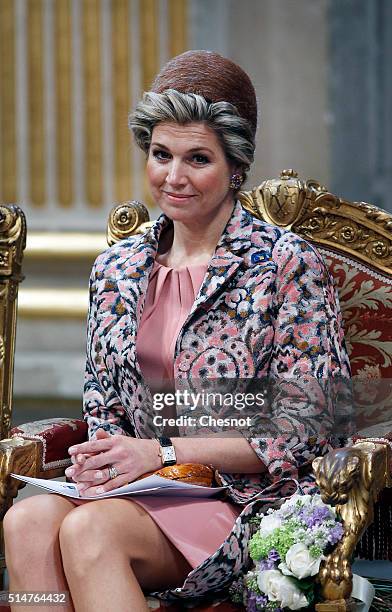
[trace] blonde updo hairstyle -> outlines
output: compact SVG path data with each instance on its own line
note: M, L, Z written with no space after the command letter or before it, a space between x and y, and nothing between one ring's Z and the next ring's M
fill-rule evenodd
M154 81L150 91L144 93L143 97L129 117L129 126L139 147L147 154L150 147L153 129L158 124L164 122L175 122L182 125L193 122L203 122L215 132L219 139L228 161L241 172L244 181L247 172L254 159L255 139L257 124L257 105L255 92L249 77L238 65L214 52L206 51L189 51L170 60L163 68Z

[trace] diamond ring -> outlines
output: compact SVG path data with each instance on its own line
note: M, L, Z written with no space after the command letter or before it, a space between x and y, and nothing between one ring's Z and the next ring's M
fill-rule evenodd
M115 466L114 465L110 465L108 468L109 474L109 478L112 479L116 478L119 475L117 470Z

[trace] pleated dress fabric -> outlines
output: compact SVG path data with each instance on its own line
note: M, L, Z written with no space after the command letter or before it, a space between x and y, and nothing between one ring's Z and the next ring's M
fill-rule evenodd
M151 273L143 312L137 337L136 350L143 375L153 388L159 387L169 389L173 384L173 371L174 355L177 337L193 305L206 272L207 265L201 265L186 267L177 270L155 262ZM165 498L149 496L132 498L147 511L173 545L180 551L193 569L213 554L229 535L242 508L230 502L212 499Z

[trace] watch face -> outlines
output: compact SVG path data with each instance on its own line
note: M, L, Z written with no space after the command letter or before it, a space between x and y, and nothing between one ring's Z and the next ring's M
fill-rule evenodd
M161 447L161 450L163 463L170 462L168 461L173 462L172 461L176 462L176 456L175 451L173 446L168 446L170 447Z

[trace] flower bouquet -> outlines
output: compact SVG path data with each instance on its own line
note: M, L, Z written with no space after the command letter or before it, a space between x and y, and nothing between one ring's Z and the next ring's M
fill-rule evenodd
M244 576L244 601L248 612L269 611L279 612L286 609L295 610L312 606L315 599L316 582L314 577L318 574L321 562L343 535L344 529L333 508L323 503L319 495L294 495L277 510L270 510L261 518L258 530L249 542L249 553L255 564L255 568Z

